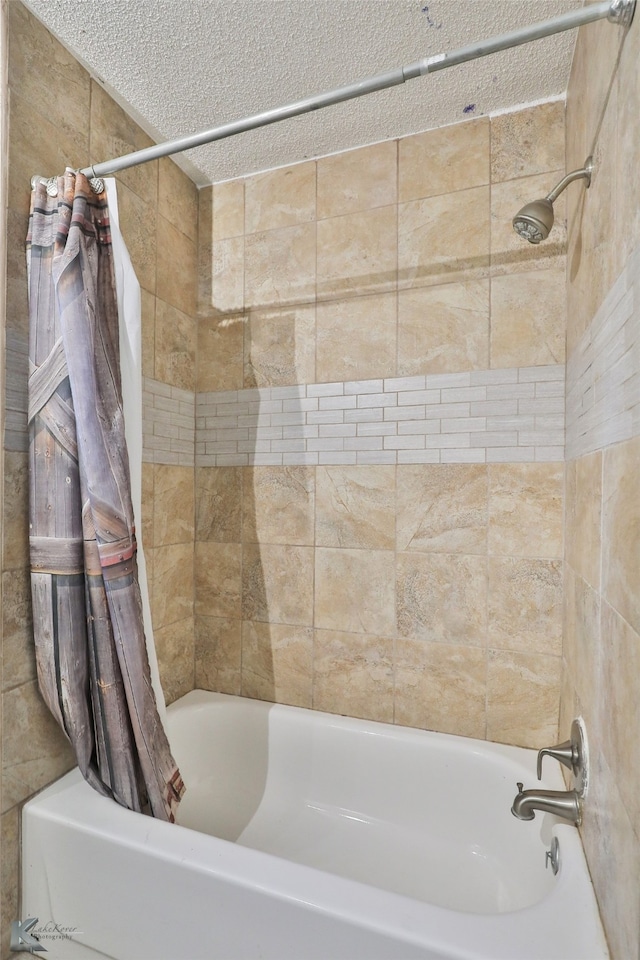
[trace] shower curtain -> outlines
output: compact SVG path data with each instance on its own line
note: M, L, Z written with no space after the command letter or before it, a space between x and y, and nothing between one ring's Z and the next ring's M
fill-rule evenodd
M155 698L146 647L136 560L136 544L121 396L118 317L108 204L104 191L96 195L85 176L69 171L52 183L37 182L33 190L27 250L30 322L29 359L30 541L33 618L39 686L46 703L70 741L83 776L98 791L130 809L173 821L184 787L168 743Z

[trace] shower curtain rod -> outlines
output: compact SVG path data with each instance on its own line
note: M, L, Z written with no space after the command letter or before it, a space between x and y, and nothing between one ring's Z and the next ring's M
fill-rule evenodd
M190 149L302 114L397 85L418 77L605 18L624 27L629 25L633 17L636 0L605 0L542 22L467 46L455 51L425 58L412 64L332 91L317 95L237 121L225 124L196 134L148 147L114 159L83 168L81 172L90 178L109 176L127 168Z

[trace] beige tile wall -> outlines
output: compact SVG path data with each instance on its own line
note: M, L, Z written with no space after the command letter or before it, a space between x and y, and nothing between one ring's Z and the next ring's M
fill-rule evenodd
M27 295L24 251L29 205L30 175L61 173L66 165L80 166L149 145L149 138L18 1L2 5L8 21L8 56L10 113L6 328L11 353L7 363L19 382L26 382ZM8 398L15 408L7 422L4 456L2 571L2 622L3 644L2 713L4 717L2 747L2 957L7 956L10 921L18 918L18 832L20 802L68 769L74 761L66 741L47 711L37 691L31 634L28 563L26 423L23 394ZM167 160L133 168L118 177L120 222L142 288L144 375L176 389L195 390L197 238L198 203L196 186L171 162ZM160 669L167 701L193 688L194 619L193 615L194 467L144 464L144 529L148 569L152 573L151 592Z
M197 580L196 685L211 689L506 742L542 747L557 735L561 651L563 462L540 463L283 466L201 466L196 469ZM198 331L198 392L229 391L564 363L564 207L550 242L537 249L517 240L509 223L520 204L549 190L564 171L564 103L551 103L490 119L484 118L213 187L201 192L201 313Z
M592 767L591 786L581 829L586 852L614 960L640 955L640 767L637 756L640 731L640 434L639 402L640 360L636 341L640 312L637 294L632 294L626 327L629 352L616 370L606 362L591 384L604 419L587 417L587 437L576 437L567 450L578 450L577 457L566 462L565 605L561 726L565 732L573 715L583 714L588 727ZM569 368L580 368L579 353L599 333L596 353L603 351L602 333L611 328L604 301L623 271L632 271L627 286L636 285L640 237L640 21L637 16L627 35L603 23L580 29L568 92L566 137L568 170L580 166L591 152L596 166L590 189L570 193L567 271L568 322L567 335ZM585 395L582 408L588 410L593 400ZM609 419L609 430L598 428Z

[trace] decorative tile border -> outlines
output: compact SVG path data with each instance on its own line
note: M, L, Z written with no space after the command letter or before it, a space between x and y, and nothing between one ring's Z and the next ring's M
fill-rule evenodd
M560 461L564 460L564 365L554 365L419 376L199 393L196 398L196 464L200 466L247 465L453 463Z
M561 461L564 457L564 366L555 365L374 380L311 384L194 394L150 378L143 378L143 461L149 463L208 466L238 465L454 463ZM18 335L7 344L5 450L27 451L26 414L26 346Z
M161 464L173 464L183 466L194 466L194 440L195 396L194 392L178 388L150 378L143 377L143 462Z
M640 435L640 247L634 252L596 314L589 328L583 335L567 364L566 458L574 459Z

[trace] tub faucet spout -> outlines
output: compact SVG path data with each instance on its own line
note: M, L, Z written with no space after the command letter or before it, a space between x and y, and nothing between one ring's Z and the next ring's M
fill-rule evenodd
M564 791L554 791L538 789L523 790L523 783L517 783L518 793L514 800L511 811L514 816L522 820L530 820L534 818L536 810L552 813L577 825L581 822L580 796L576 790Z

